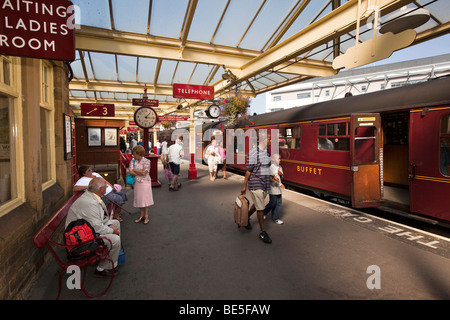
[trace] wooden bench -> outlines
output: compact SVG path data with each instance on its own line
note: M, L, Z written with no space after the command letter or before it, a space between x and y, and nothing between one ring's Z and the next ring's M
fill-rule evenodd
M83 259L77 260L70 260L68 257L62 258L62 253L57 253L55 249L58 247L66 248L67 246L60 242L54 240L52 237L55 232L64 221L72 204L84 193L82 192L76 192L52 217L34 236L33 241L37 248L41 248L45 247L49 250L61 269L59 273L58 282L58 293L56 299L59 299L61 288L61 274L68 269L69 266L75 265L82 269L84 269L82 277L80 280L81 284L81 289L86 296L93 298L105 294L111 285L114 276L112 272L108 286L103 291L95 295L90 293L85 289L84 284L85 275L88 265L93 265L103 260L109 260L114 268L114 262L109 256L109 250L107 246L99 246L97 249L95 254ZM106 240L111 243L109 239L100 236L104 241ZM60 236L62 241L63 236L62 233ZM66 249L63 253L67 254Z

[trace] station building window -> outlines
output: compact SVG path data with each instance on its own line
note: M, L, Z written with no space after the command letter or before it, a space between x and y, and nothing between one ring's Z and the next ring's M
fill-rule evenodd
M0 55L0 216L5 214L18 205L23 202L23 190L24 186L22 177L23 167L21 145L18 141L22 134L20 123L19 102L20 93L18 84L20 80L19 58Z
M5 85L10 86L11 84L11 60L10 58L5 56L1 56L2 71L2 75L1 82L2 83Z
M13 112L12 103L12 99L4 95L0 94L0 206L16 196L14 186L13 188L14 170L14 148L10 147L14 143L13 139L11 121L14 117L12 113Z
M349 151L350 141L348 123L342 122L343 123L320 124L318 127L318 150L332 150Z
M301 145L301 128L302 127L299 126L295 127L290 127L280 128L279 131L279 148L294 149L300 149Z
M41 172L43 187L44 189L51 185L56 179L55 156L54 152L55 148L54 135L50 134L54 131L54 105L52 91L53 93L53 77L51 64L41 59L41 70L40 74L41 84L40 107L40 129L41 151Z
M442 174L446 176L450 176L450 114L449 114L442 117L441 121L440 140L440 170Z
M297 99L302 99L311 98L311 93L309 92L305 92L307 93L298 93L297 95Z

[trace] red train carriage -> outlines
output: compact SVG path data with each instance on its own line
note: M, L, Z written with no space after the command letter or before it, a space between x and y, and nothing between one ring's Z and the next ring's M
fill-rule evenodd
M410 211L444 220L450 220L450 213L446 200L450 192L450 78L442 78L428 81L423 83L299 107L251 117L249 121L229 129L269 129L278 129L278 137L270 137L280 142L279 149L284 171L284 183L300 186L304 188L350 200L353 207L371 207L393 202L407 206ZM235 143L234 148L239 151L234 156L235 163L226 165L245 171L245 164L239 164L237 156L243 149ZM405 198L390 198L393 193L403 193ZM248 152L249 142L247 142L244 151Z
M381 204L380 171L379 145L380 135L380 114L353 114L349 116L316 120L312 120L280 124L275 127L278 131L279 151L286 181L290 184L308 188L320 192L351 200L354 207L372 207ZM257 126L258 129L266 129L269 134L273 126Z
M431 215L438 218L446 220L450 220L450 208L448 204L448 198L450 195L450 106L448 103L445 107L412 109L410 112L410 124L409 139L410 143L409 152L409 174L410 208L411 211L427 215Z

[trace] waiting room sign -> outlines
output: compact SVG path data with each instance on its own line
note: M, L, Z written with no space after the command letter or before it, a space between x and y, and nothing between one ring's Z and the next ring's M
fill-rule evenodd
M74 61L75 57L75 7L70 1L64 0L53 1L43 0L0 0L0 54L58 60Z

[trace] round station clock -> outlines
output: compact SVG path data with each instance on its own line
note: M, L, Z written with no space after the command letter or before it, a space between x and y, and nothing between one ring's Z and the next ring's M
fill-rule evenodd
M221 110L219 106L215 105L210 105L207 111L207 115L211 118L218 118L220 114Z
M141 128L145 128L145 129L153 127L157 122L158 118L156 111L152 108L147 106L142 106L135 111L134 116L134 120L137 126Z

